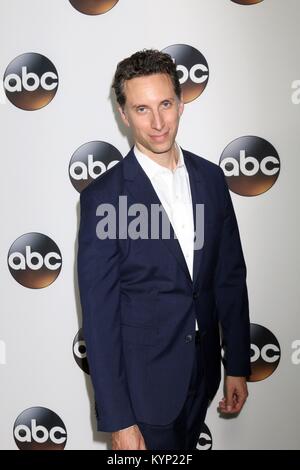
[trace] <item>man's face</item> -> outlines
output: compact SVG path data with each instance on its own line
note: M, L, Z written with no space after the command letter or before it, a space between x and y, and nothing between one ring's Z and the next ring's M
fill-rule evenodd
M125 82L124 87L124 91L126 98L124 109L119 108L123 120L127 126L131 128L135 142L140 150L149 156L168 152L173 147L178 128L180 117L183 111L183 101L178 99L175 93L171 78L166 74L155 74L153 75L145 76L134 78Z

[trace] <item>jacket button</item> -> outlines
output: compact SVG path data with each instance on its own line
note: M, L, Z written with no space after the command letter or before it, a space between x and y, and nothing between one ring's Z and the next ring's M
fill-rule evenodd
M187 336L186 334L185 341L187 343L191 342L193 338L191 334L188 334Z
M199 293L197 292L193 292L193 298L195 299L199 297Z

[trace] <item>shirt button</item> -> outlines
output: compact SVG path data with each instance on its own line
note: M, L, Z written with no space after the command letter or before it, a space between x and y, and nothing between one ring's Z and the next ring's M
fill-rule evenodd
M193 335L190 334L186 335L185 340L186 344L187 343L191 342L193 337L191 336Z

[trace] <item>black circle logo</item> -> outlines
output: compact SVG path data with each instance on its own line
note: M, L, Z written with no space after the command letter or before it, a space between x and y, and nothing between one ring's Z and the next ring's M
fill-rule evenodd
M3 80L4 88L7 97L12 104L21 109L29 111L37 110L44 107L50 103L56 94L58 86L58 76L56 68L48 58L38 53L25 53L16 57L8 66L5 71Z
M229 143L223 151L219 163L220 166L223 170L230 190L242 196L257 196L269 190L274 184L279 176L280 168L280 161L279 156L274 146L264 139L256 136L242 136Z
M42 407L32 407L23 411L17 418L14 424L13 431L14 439L18 448L21 450L64 450L67 440L67 433L65 425L59 416L49 409Z
M263 380L270 376L276 369L280 361L281 353L279 342L272 332L263 326L256 324L251 324L251 367L252 373L248 380L254 382Z
M40 233L33 232L22 235L14 241L9 250L8 257L8 266L11 274L18 283L25 287L37 289L46 287L53 283L60 273L62 264L62 258L60 250L54 241L46 235Z
M73 355L75 360L77 364L85 373L89 374L89 367L87 359L86 349L86 345L83 336L83 332L82 327L78 332L74 339L73 344Z
M123 158L120 152L112 145L108 143L100 141L91 141L80 146L73 154L69 166L69 174L71 182L76 190L80 192L86 187L95 179L111 168L116 164L120 162Z
M84 14L89 15L98 15L103 14L107 12L113 8L118 2L120 0L69 0L71 4L75 9Z
M200 433L200 434L196 448L196 450L211 450L213 445L212 436L210 431L208 427L204 422L203 424Z
M207 85L209 77L209 70L207 62L205 58L200 51L191 46L183 44L176 44L164 48L162 52L169 54L175 62L182 90L183 98L185 103L191 102L201 95Z
M264 0L230 0L233 1L235 3L242 5L251 5L260 3Z

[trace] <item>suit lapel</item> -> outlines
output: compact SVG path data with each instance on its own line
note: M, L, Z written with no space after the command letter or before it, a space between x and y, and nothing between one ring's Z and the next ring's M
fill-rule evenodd
M161 227L160 230L160 239L175 257L191 283L192 281L181 247L177 238L174 237L174 229L163 207L161 202L154 189L150 180L136 159L133 149L132 149L124 159L124 175L126 182L127 188L134 200L134 201L145 205L150 214L151 204L156 204L161 206L166 218L169 222L170 226L170 238L166 239L161 237ZM203 192L201 188L202 179L198 177L198 172L189 156L183 150L186 165L189 175L193 205L194 228L195 227L196 209L196 203L204 203L203 196ZM193 283L195 286L199 272L199 268L203 250L194 250L193 277Z
M189 176L193 208L194 230L194 234L196 229L196 204L203 204L205 208L205 193L206 195L205 186L205 182L199 170L196 166L194 162L188 154L183 150L184 159ZM200 268L203 264L204 247L201 249L194 250L193 273L193 285L195 286L197 282L198 277L200 273Z

